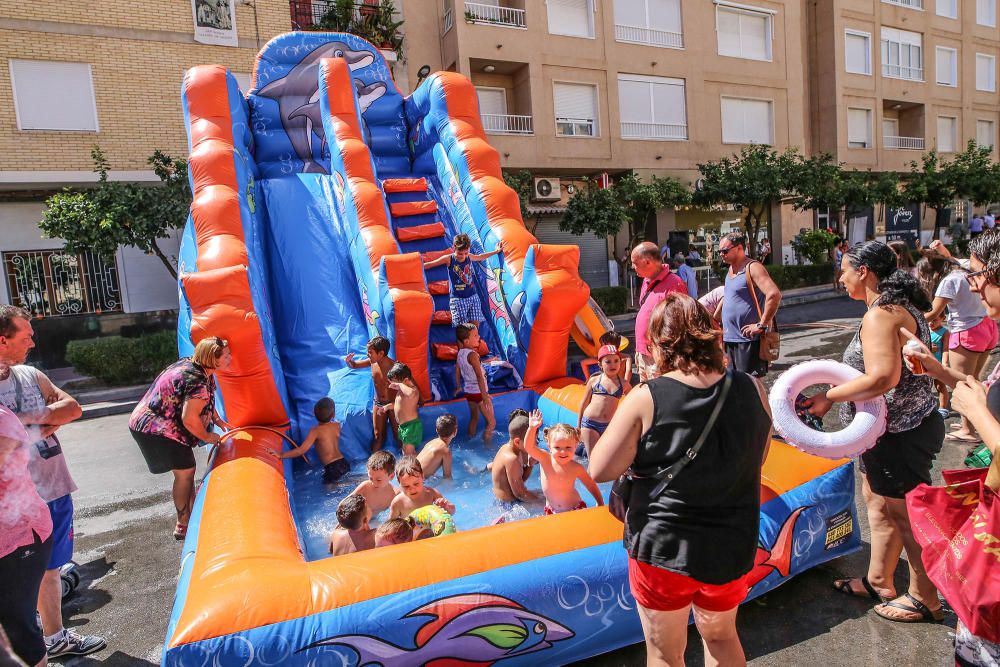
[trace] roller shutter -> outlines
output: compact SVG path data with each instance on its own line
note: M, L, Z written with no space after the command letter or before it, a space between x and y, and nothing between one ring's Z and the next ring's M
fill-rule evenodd
M577 245L580 249L580 265L579 270L581 278L592 288L609 286L609 277L607 243L605 239L594 234L586 234L579 236L560 230L557 220L543 220L538 223L535 229L534 234L541 244Z

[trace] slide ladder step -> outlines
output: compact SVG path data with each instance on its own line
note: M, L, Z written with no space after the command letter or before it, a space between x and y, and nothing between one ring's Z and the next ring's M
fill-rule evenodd
M390 204L390 212L393 217L398 217L428 214L432 214L437 212L437 206L435 201L418 201L416 202L398 202Z
M437 325L445 325L452 326L452 316L450 310L440 310L434 312L432 318L432 324Z
M423 240L443 237L445 234L445 230L441 221L427 224L403 228L396 227L396 235L399 242L406 242Z
M427 183L425 178L396 178L392 179L384 179L382 182L383 188L386 193L421 192L426 192L427 188Z
M435 358L441 361L455 361L457 357L458 348L457 344L432 343L432 352ZM481 357L485 356L489 354L489 349L485 341L481 340L477 351Z
M444 248L446 249L421 252L422 261L426 263L436 260L445 255L451 254L453 252L451 248Z
M431 295L448 295L450 292L449 280L443 280L441 281L428 282L428 290Z

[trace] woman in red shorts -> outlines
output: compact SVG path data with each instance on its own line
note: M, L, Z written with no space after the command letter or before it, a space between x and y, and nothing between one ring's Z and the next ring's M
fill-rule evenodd
M616 479L630 467L635 477L628 503L623 540L628 551L630 587L638 605L647 646L648 664L683 664L689 615L692 611L707 654L716 664L741 665L746 661L736 629L736 609L749 592L745 577L753 567L758 538L761 466L770 440L771 422L766 395L754 379L744 373L726 370L719 332L705 308L687 295L671 294L652 312L648 332L649 345L660 375L635 388L624 399L591 454L589 471L596 482ZM674 476L660 494L652 495L658 484L657 476L681 460L705 431L705 439L696 457ZM721 410L716 421L704 431L717 402Z

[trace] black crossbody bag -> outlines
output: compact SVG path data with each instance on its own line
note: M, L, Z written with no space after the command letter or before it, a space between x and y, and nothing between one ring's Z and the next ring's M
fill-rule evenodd
M679 460L664 470L649 478L641 477L634 474L630 468L615 481L610 492L608 506L610 513L621 522L625 523L635 479L655 479L660 481L650 493L651 499L659 496L667 487L685 466L695 459L717 420L732 384L732 370L727 370L723 382L723 387L702 432L693 446L687 450Z

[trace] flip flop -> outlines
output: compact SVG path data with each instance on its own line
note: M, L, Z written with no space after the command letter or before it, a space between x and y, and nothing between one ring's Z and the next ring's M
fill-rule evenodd
M188 525L186 524L182 524L178 522L175 526L173 533L174 538L179 541L184 540L186 536Z
M944 620L944 613L941 607L933 611L910 594L907 593L896 600L906 599L906 604L895 601L897 600L888 601L874 607L874 611L878 616L891 621L903 623L916 623L927 622L936 623ZM890 616L880 611L879 607L890 607L914 613L919 613L921 618L901 618Z
M960 442L972 444L977 444L981 442L981 438L975 437L962 437L953 433L945 436L944 440L954 442Z
M875 600L885 601L884 599L870 583L866 575L859 578L848 578L835 580L832 586L838 591L849 596L862 598L869 597ZM860 580L864 587L864 592L855 591L851 586L851 581L856 580Z

